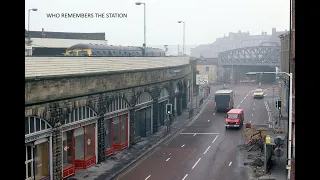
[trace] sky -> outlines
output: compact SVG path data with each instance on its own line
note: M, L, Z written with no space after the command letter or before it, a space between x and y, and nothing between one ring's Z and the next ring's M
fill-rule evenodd
M185 45L196 45L213 43L218 38L228 34L229 32L248 31L252 34L259 34L263 31L271 34L272 28L276 28L279 31L289 30L289 0L140 0L146 4L146 38L147 44L158 45L162 45L166 44L171 45L182 44L183 40L183 25L178 23L178 21L185 21ZM139 0L56 0L25 0L25 26L28 30L28 9L36 8L39 10L30 12L30 31L41 31L42 27L46 31L69 32L81 32L85 33L100 32L105 32L109 45L140 46L143 44L144 36L144 11L143 5L135 5ZM94 13L93 18L62 18L62 13ZM95 13L127 13L127 18L106 18L96 17ZM47 17L51 13L58 13L60 17L53 18Z

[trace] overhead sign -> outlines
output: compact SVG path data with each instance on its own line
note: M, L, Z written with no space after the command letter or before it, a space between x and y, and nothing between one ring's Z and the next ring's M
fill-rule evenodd
M208 75L196 75L196 84L199 85L204 85L210 83L208 82L209 80Z

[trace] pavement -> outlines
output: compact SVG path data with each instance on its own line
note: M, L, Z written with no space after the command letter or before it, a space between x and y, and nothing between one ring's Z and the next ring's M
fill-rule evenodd
M238 152L238 145L243 144L242 130L228 129L227 131L224 126L225 119L224 117L225 113L216 113L214 110L214 99L210 98L203 108L198 115L169 139L163 141L156 146L155 149L146 155L134 165L121 172L115 179L120 180L144 179L145 180L207 180L211 179L218 180L248 180L250 176L247 171L247 167L243 163L243 157ZM244 109L245 122L250 122L254 124L260 124L268 120L268 113L263 99L253 99L253 91L257 88L256 85L235 85L229 88L235 89L235 107ZM108 179L101 176L97 179ZM270 92L265 92L266 98Z
M158 132L146 138L142 138L140 142L133 146L123 150L112 156L108 157L106 161L83 170L76 170L76 174L67 180L105 180L112 179L125 169L127 169L134 165L135 168L137 162L142 161L146 164L148 164L148 157L151 155L158 154L157 156L163 157L166 155L159 155L158 152L160 146L163 146L164 141L172 139L179 130L189 123L193 121L197 117L197 113L202 112L202 108L211 100L211 95L207 98L203 102L202 106L198 107L200 99L202 98L199 94L199 97L193 99L193 106L195 109L193 118L189 119L190 102L187 107L183 112L181 116L176 117L173 121L171 126L171 130L169 134L164 131L166 131L164 127L160 127ZM211 86L211 93L213 93L223 86ZM143 174L136 170L135 171L135 176L128 179L139 179L138 175ZM198 108L195 108L197 103ZM157 162L154 164L157 165Z

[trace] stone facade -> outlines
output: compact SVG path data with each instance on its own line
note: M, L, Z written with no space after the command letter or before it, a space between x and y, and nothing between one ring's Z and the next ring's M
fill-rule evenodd
M137 99L141 93L148 92L151 96L153 100L153 133L158 132L158 99L162 88L166 88L169 94L169 102L174 104L174 98L182 99L182 107L186 109L187 103L187 83L191 81L191 64L179 67L158 69L142 71L95 75L64 77L48 79L43 78L33 79L27 79L25 85L25 98L26 102L25 109L25 116L37 116L47 121L53 128L52 144L53 148L53 180L62 180L62 132L63 122L76 107L88 106L97 114L98 140L97 146L98 150L98 162L104 161L106 156L105 151L105 131L104 126L105 120L105 116L108 107L112 101L118 98L125 100L129 105L129 115L130 123L129 136L130 147L136 143L135 134L135 112ZM174 116L180 115L182 110L178 108L174 113ZM181 69L177 74L172 71L177 69ZM177 86L179 93L175 92Z

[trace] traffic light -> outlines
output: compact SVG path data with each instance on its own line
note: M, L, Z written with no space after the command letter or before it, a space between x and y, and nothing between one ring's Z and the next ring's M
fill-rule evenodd
M274 140L275 145L276 143L276 148L274 149L274 153L276 157L282 157L284 155L284 151L282 147L282 146L284 143L284 137L282 136L277 136Z
M166 113L168 114L172 114L172 104L166 104Z
M281 100L277 100L276 103L276 107L279 109L281 109Z

